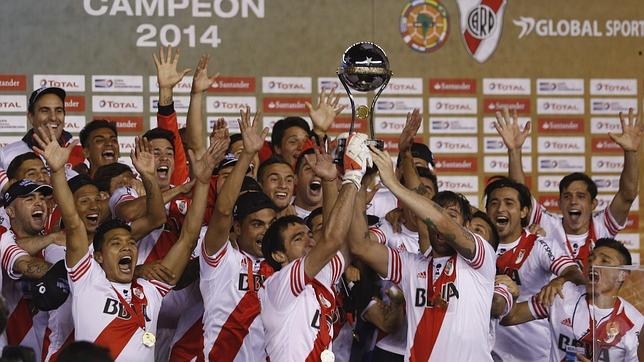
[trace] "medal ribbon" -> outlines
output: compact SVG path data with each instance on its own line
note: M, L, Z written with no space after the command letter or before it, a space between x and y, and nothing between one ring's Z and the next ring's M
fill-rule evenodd
M146 331L144 311L143 310L143 304L147 305L147 299L143 293L143 289L134 279L131 284L132 302L134 308L130 305L120 293L112 285L112 288L117 295L118 299L125 309L127 313L131 316L130 320L134 320L138 327L139 327L144 331ZM143 298L139 298L134 292L134 288L139 288L143 294Z
M589 318L589 331L580 339L592 348L596 347L592 341L596 342L599 349L606 349L617 345L620 341L624 334L634 326L633 322L626 316L621 300L617 298L614 306L609 318L597 325L593 315L590 312L590 304L587 302Z

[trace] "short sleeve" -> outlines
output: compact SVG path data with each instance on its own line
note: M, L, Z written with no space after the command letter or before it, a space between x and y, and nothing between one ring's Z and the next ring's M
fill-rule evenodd
M403 265L402 264L401 252L391 247L387 247L388 251L388 270L387 275L385 279L391 281L396 284L400 284L402 280Z
M155 288L160 295L161 297L165 297L169 292L172 288L173 286L157 280L149 280L148 282Z
M564 247L560 243L553 240L547 240L542 238L536 239L536 246L540 264L543 270L547 270L553 274L558 276L567 268L571 266L577 266L573 259Z
M480 269L484 265L486 261L493 260L495 254L492 249L488 242L486 241L480 236L478 234L470 233L473 237L475 242L475 247L474 254L471 259L463 258L473 269Z
M531 225L534 224L539 224L541 223L541 219L546 211L546 208L533 197L532 198L532 207L529 224Z
M12 231L6 230L0 238L0 253L2 257L2 267L6 272L9 277L13 279L19 279L22 275L14 270L15 263L22 257L28 256L28 253L22 249L16 244L15 240L15 236Z
M290 263L279 271L270 276L265 282L260 294L263 304L268 303L272 308L272 310L278 311L287 310L286 306L290 305L304 290L306 283L306 279L304 271L304 262L305 256Z
M205 279L211 278L213 273L222 268L220 266L224 264L234 256L232 255L235 251L230 242L226 241L221 247L220 249L213 253L213 255L208 255L204 241L201 244L200 273Z
M610 207L606 207L604 210L593 213L593 225L595 226L597 238L606 237L613 237L625 228L625 222L622 226L616 221L614 217L610 211Z
M91 275L97 268L102 270L94 260L92 256L88 250L85 256L80 259L76 264L77 265L70 266L67 264L67 260L65 260L65 265L68 272L68 278L70 283L70 287L73 291L78 288L81 288L86 285L91 283Z

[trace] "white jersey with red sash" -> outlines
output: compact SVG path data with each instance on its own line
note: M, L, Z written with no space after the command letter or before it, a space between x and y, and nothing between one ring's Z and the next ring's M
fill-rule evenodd
M163 296L167 294L171 287L164 283L154 280L149 281L139 278L128 284L112 283L107 279L104 271L88 252L75 266L67 266L72 299L72 311L74 322L76 340L86 340L105 347L109 349L112 356L116 361L154 361L154 346L144 345L146 333L156 334L158 316Z
M17 245L15 235L12 231L0 226L0 255L3 272L0 281L2 285L2 294L5 299L8 315L6 330L0 337L0 349L7 345L15 346L21 345L33 348L37 359L41 359L42 342L47 320L47 314L37 310L25 296L23 290L23 282L19 280L22 276L13 269L19 258L29 255Z
M230 242L226 242L213 256L208 256L203 243L202 248L202 254L200 258L200 288L204 303L203 327L204 339L204 355L206 360L217 361L262 361L266 358L264 328L259 317L260 308L257 293L263 282L264 277L260 274L261 260L250 256L234 248ZM248 283L251 277L253 282Z
M592 348L594 338L593 360L604 361L638 361L637 351L639 334L644 322L644 317L634 306L620 297L616 298L613 308L601 309L596 307L587 301L586 286L577 286L572 283L566 282L563 288L563 298L555 298L551 306L541 306L533 296L528 303L532 314L535 318L548 318L551 336L550 361L565 361L567 346L576 346L581 347L589 353Z
M531 296L539 292L554 276L558 276L568 267L578 268L567 251L559 243L528 233L524 230L518 240L508 244L498 244L496 265L498 274L505 274L509 276L516 282L520 289L519 302L528 300ZM515 326L499 326L496 330L496 341L493 351L504 360L523 361L535 361L547 359L549 352L549 334L546 321L534 321Z
M545 231L547 238L565 245L575 261L583 268L592 249L596 240L605 237L613 237L620 231L624 229L625 225L619 225L610 212L610 207L592 213L588 233L577 237L572 235L567 235L563 226L563 218L561 215L548 212L545 207L533 198L533 206L529 224L539 224Z
M268 278L259 292L259 296L261 304L261 316L266 332L266 350L271 361L290 362L305 362L320 361L322 353L332 348L334 312L336 304L333 287L339 280L346 266L343 255L339 252L322 269L314 278L309 278L304 271L305 256L292 262Z
M475 241L475 253L470 261L457 254L452 256L436 258L402 252L389 248L388 279L398 284L402 289L406 299L407 324L407 349L405 355L406 360L417 362L422 361L491 361L489 338L490 311L495 279L495 255L491 245L478 235L472 234Z

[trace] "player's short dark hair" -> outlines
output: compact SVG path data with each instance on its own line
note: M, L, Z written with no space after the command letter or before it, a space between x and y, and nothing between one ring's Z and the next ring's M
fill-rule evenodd
M171 145L174 151L174 145L175 137L173 133L171 131L157 127L152 129L151 129L144 133L143 137L148 139L148 141L152 141L154 139L164 139L168 141Z
M601 238L596 241L594 249L602 247L610 248L617 251L621 255L623 259L623 265L632 265L632 258L630 253L623 243L613 238Z
M267 230L262 241L262 252L266 260L275 271L280 271L282 265L272 258L272 253L276 251L285 251L283 235L281 234L291 225L296 224L307 225L300 217L293 215L289 215L287 216L283 216L274 221Z
M438 181L436 176L430 169L426 167L421 167L419 166L415 168L417 172L419 177L422 178L429 179L432 183L436 192L438 192ZM401 177L401 183L405 185L405 182L404 177Z
M239 141L243 141L242 135L239 133L234 133L236 134L231 134L229 137L230 140L229 145L227 152L228 153L232 152L232 147L234 143Z
M459 207L461 215L465 223L470 222L472 217L470 203L462 194L453 192L454 191L445 190L447 191L440 191L434 196L433 201L443 208L448 207L452 205L456 205Z
M10 163L6 171L7 177L10 179L17 179L18 170L22 165L25 161L34 159L42 161L40 157L33 152L26 152L15 157Z
M109 349L87 341L75 341L62 349L57 360L61 362L93 361L94 362L113 362Z
M278 155L272 155L272 156L264 161L260 164L258 169L257 178L258 182L262 183L266 172L266 169L270 166L276 164L283 164L291 168L291 166L285 159Z
M100 251L103 244L105 240L105 234L110 231L116 229L124 229L131 233L131 228L128 224L121 220L117 219L112 219L107 221L100 224L96 230L92 243L93 243L94 251Z
M491 231L490 239L488 241L493 247L496 251L499 243L499 235L497 230L494 224L488 215L484 211L478 210L472 214L472 220L475 218L480 218L490 227Z
M304 219L305 223L309 229L313 230L313 219L318 216L322 216L323 214L323 207L318 207L311 211L309 215Z
M314 148L310 148L303 150L296 160L295 170L294 170L296 174L297 174L306 162L305 161L305 155L310 154L314 154L315 152Z
M503 188L511 188L517 191L518 195L518 200L521 208L527 207L529 211L532 206L531 195L529 189L524 185L504 176L495 177L486 187L484 193L486 199L486 205L485 203L486 210L489 203L491 194L496 190ZM529 214L526 217L521 219L521 226L525 227L528 226L529 220Z
M104 128L110 129L118 138L117 128L115 123L107 120L101 119L96 119L86 124L80 132L79 136L82 148L86 148L89 146L90 136L93 131Z
M274 125L272 130L271 139L271 143L273 147L281 146L285 131L290 128L294 127L298 127L305 131L308 135L312 132L308 124L303 118L295 116L291 116L278 120Z
M116 177L126 172L130 172L133 173L131 168L128 165L116 162L117 163L113 163L101 166L98 168L94 176L94 181L99 190L102 191L109 192L110 188L111 180Z
M433 154L427 145L423 143L413 142L410 150L413 158L418 158L422 159L427 162L428 165L435 167L435 162ZM396 167L399 168L402 161L402 157L398 156L396 160Z
M587 185L587 189L591 196L591 200L594 200L596 197L598 192L596 183L587 175L579 172L575 172L567 175L563 177L559 184L559 190L560 196L563 194L564 190L568 188L572 182L577 181L582 181Z

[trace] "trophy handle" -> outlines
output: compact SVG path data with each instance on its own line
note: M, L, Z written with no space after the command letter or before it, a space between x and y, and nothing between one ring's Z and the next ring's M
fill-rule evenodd
M387 77L386 77L384 82L377 93L375 95L371 103L369 118L370 134L370 139L375 139L374 116L374 112L376 103L379 97L386 87L387 86L391 76L391 74ZM353 102L352 100L352 104L353 106ZM352 125L353 127L353 122Z
M348 94L351 106L351 112L352 118L349 130L349 135L353 134L356 115L355 103L353 95L350 89L344 80L341 76L342 72L338 70L337 74L340 81Z

